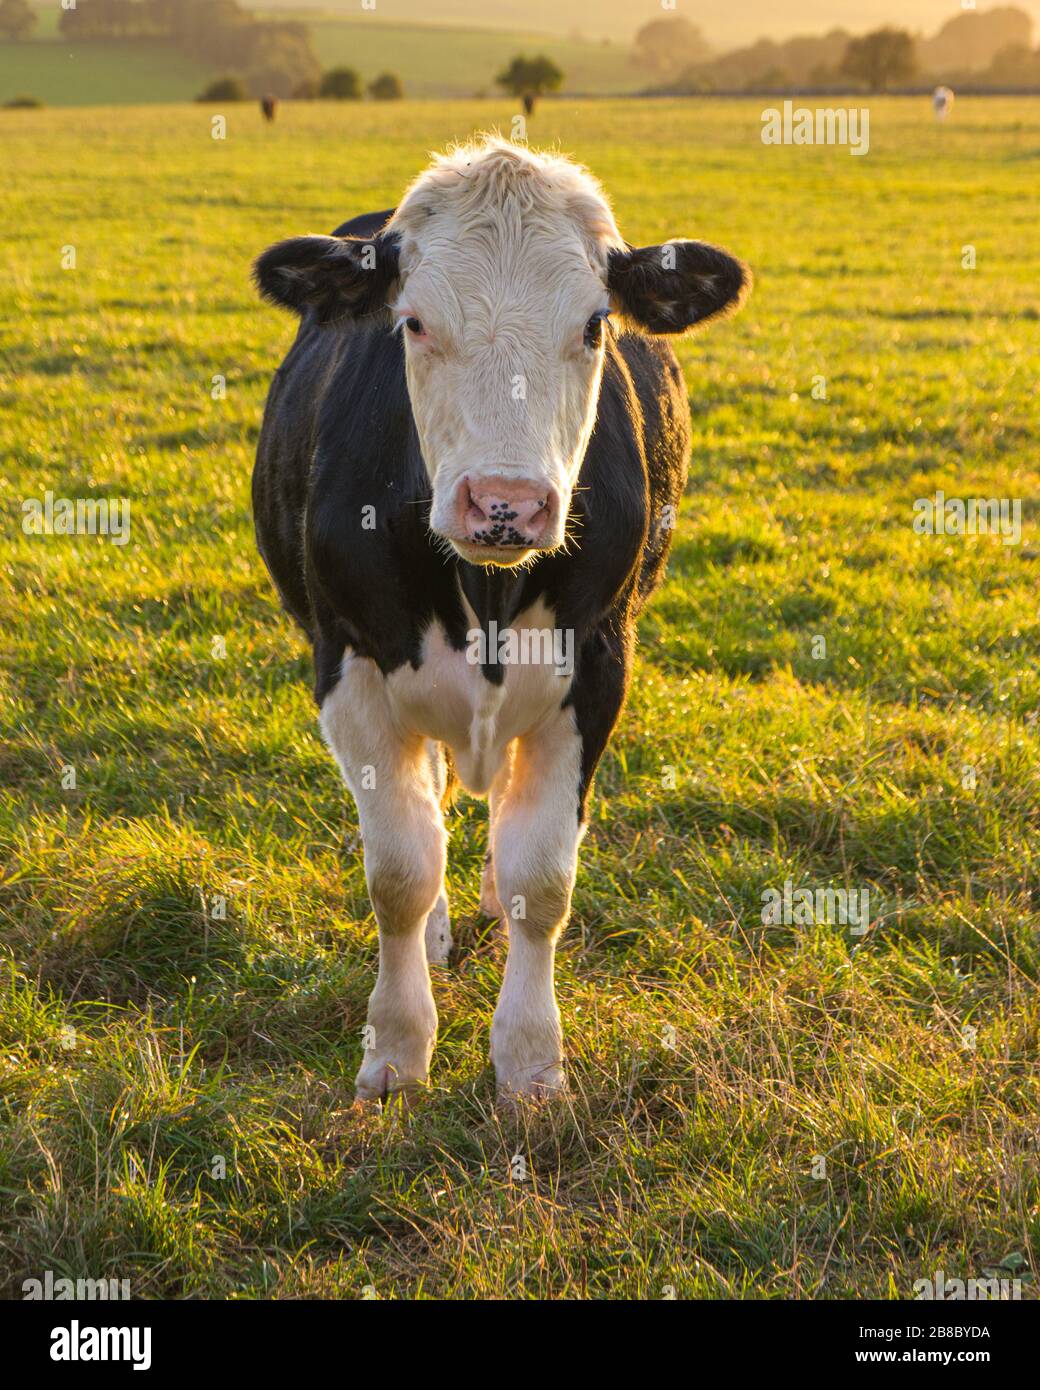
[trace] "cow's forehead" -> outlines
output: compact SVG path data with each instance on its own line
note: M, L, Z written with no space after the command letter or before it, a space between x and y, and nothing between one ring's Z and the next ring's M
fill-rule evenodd
M446 264L464 251L467 260L483 258L499 264L531 265L536 257L573 255L579 249L593 269L603 271L609 249L622 244L607 197L591 173L560 155L538 153L491 136L478 144L461 146L440 157L410 185L390 225L401 238L401 265L406 275L424 260Z
M405 268L401 300L414 311L442 309L464 320L519 308L556 318L577 311L592 312L606 295L605 273L592 261L581 237L567 223L556 227L519 227L512 233L498 229L446 228L444 235L417 241L410 269Z

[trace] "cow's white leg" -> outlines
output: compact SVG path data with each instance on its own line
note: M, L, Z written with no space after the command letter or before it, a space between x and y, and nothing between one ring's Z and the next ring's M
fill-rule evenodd
M480 903L481 910L490 917L504 919L505 913L498 896L494 867L493 844L496 823L510 782L515 751L515 742L507 746L503 763L490 788L488 800L488 848L483 868Z
M369 1002L365 1057L356 1079L357 1095L372 1100L426 1080L436 1034L437 1016L427 967L425 926L443 891L446 841L434 774L424 739L402 735L392 723L383 677L373 661L346 656L340 681L325 699L321 714L322 731L357 802L369 892L379 926L379 973Z
M448 961L453 944L447 895L443 888L427 919L425 929L425 944L427 959L430 964L444 964ZM431 740L427 744L427 752L433 776L435 793L439 804L443 804L447 788L447 766L443 750L439 744Z
M562 1030L554 987L555 945L568 917L582 830L578 817L581 744L571 708L556 713L534 733L518 740L510 783L492 831L495 880L509 930L509 947L503 982L491 1032L492 1055L500 1092L509 1095L548 1094L565 1090Z
M424 936L425 949L428 962L435 965L443 965L448 962L453 943L450 926L450 917L446 893L442 891L426 920Z

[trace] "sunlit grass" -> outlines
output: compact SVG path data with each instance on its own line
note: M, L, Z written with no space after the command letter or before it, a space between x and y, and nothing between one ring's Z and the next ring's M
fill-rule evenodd
M575 1091L574 1110L521 1128L495 1112L486 1040L502 967L502 942L476 911L487 815L467 800L451 815L450 881L459 959L434 981L442 1027L430 1094L409 1117L357 1112L350 1103L376 946L351 806L316 733L307 645L279 611L253 541L248 479L266 385L293 327L251 296L248 265L268 242L391 203L433 147L513 115L504 103L288 109L273 130L237 109L221 143L201 108L1 114L6 209L0 259L0 460L4 521L0 576L0 839L0 1287L9 1294L40 1272L127 1278L140 1295L460 1297L909 1296L916 1277L968 1277L1017 1255L1032 1269L1040 1226L1038 1159L1037 495L1040 233L1030 187L1040 159L1040 108L1027 101L964 102L941 131L923 102L873 102L870 155L762 146L758 103L544 103L533 136L585 159L604 180L633 242L685 234L725 243L755 266L757 291L742 317L680 347L694 412L695 457L668 580L646 617L631 705L602 767L559 975ZM861 939L839 926L762 926L762 893L784 882L870 889L875 926ZM1022 499L1022 541L915 535L911 503L936 492ZM23 535L22 500L54 494L130 498L131 542Z

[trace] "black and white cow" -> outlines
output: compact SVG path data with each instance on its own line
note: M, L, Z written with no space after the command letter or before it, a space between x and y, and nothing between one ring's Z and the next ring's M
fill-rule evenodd
M749 272L728 253L692 240L633 250L623 241L599 183L575 163L494 138L441 155L408 189L396 211L357 217L330 236L296 236L261 255L254 272L263 296L301 315L300 332L271 386L253 480L259 546L286 607L313 641L321 729L357 802L369 890L379 927L380 957L357 1093L369 1100L426 1081L438 1024L427 961L443 962L450 948L442 806L451 766L465 789L490 798L490 834L481 905L509 924L508 956L490 1044L500 1090L511 1095L555 1093L566 1088L561 1025L554 990L554 951L568 916L591 779L626 697L637 615L661 575L687 470L690 428L686 389L672 348L656 335L677 333L738 308L750 288Z

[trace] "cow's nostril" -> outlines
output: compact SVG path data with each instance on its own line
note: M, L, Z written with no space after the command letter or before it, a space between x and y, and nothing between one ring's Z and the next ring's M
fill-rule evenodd
M487 520L487 515L473 495L471 489L466 485L466 492L467 514L472 516L478 520Z
M553 510L553 494L531 484L504 478L464 480L459 492L458 518L465 538L477 544L507 548L526 548L538 544L548 530Z

